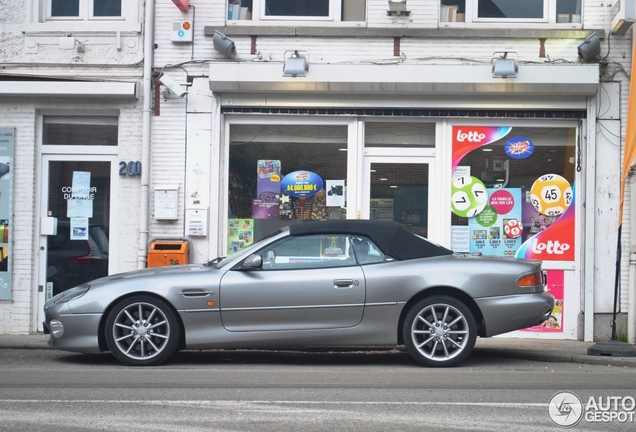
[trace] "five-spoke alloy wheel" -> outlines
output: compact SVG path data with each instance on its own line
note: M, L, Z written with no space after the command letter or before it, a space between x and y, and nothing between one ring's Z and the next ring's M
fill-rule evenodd
M405 346L413 358L420 363L429 366L445 367L457 365L468 356L475 345L477 329L475 318L469 308L462 302L450 296L437 295L420 300L407 313L402 329Z
M105 328L105 335L108 347L113 355L124 364L133 365L157 365L163 363L176 352L179 347L181 338L181 330L180 321L171 307L163 301L152 296L144 295L136 295L136 296L123 299L117 303L108 315Z

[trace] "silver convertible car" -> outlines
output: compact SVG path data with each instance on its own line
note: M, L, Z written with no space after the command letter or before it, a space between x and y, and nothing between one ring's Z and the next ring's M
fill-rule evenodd
M472 351L477 336L489 337L539 324L548 318L554 306L554 297L547 292L540 261L488 258L454 253L406 230L397 223L362 220L331 220L293 225L282 229L231 256L200 264L153 268L118 274L88 282L53 297L45 306L45 331L50 333L49 345L57 349L87 353L109 352L126 365L157 365L167 361L177 350L232 349L293 349L313 347L383 347L403 345L417 362L429 366L453 366L465 359Z

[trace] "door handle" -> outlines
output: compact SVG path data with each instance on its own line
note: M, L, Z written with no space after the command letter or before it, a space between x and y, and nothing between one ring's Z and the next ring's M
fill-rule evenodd
M353 286L354 282L352 279L338 279L333 281L334 284L336 288L349 288Z

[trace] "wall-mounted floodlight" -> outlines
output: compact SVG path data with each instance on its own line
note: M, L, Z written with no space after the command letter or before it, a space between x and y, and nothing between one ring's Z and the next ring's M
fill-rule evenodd
M285 63L283 69L283 77L306 77L308 72L309 67L307 58L308 54L306 51L301 54L296 49L295 51L285 51L285 58L286 56ZM291 53L291 55L287 56L287 53Z
M590 62L596 60L600 55L600 41L595 31L581 44L578 47L578 54L583 62Z
M236 55L235 43L225 35L217 30L216 29L213 38L213 43L214 49L225 56L229 58Z
M492 68L492 78L517 78L518 68L515 59L511 59L507 58L508 52L503 52L503 55L490 61L493 63Z
M180 97L184 97L188 92L186 88L176 82L169 76L163 73L159 78L160 83L165 86L167 90L176 95Z

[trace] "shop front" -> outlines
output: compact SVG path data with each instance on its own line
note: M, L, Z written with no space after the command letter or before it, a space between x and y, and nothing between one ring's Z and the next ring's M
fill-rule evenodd
M558 301L552 317L540 326L515 333L516 337L576 339L582 335L586 283L582 271L586 248L592 247L583 236L593 215L586 215L585 194L591 176L583 168L595 141L582 137L589 135L587 96L592 96L590 82L571 87L582 92L577 99L569 95L552 95L537 99L530 84L521 94L492 95L454 94L442 97L423 91L418 99L399 93L379 93L375 96L355 94L344 98L334 95L298 93L296 101L292 90L282 91L265 100L261 95L249 93L251 82L229 85L211 78L210 87L219 102L220 133L220 208L225 209L219 216L218 252L230 255L282 226L324 219L369 219L397 221L413 232L460 253L543 260L549 289Z

